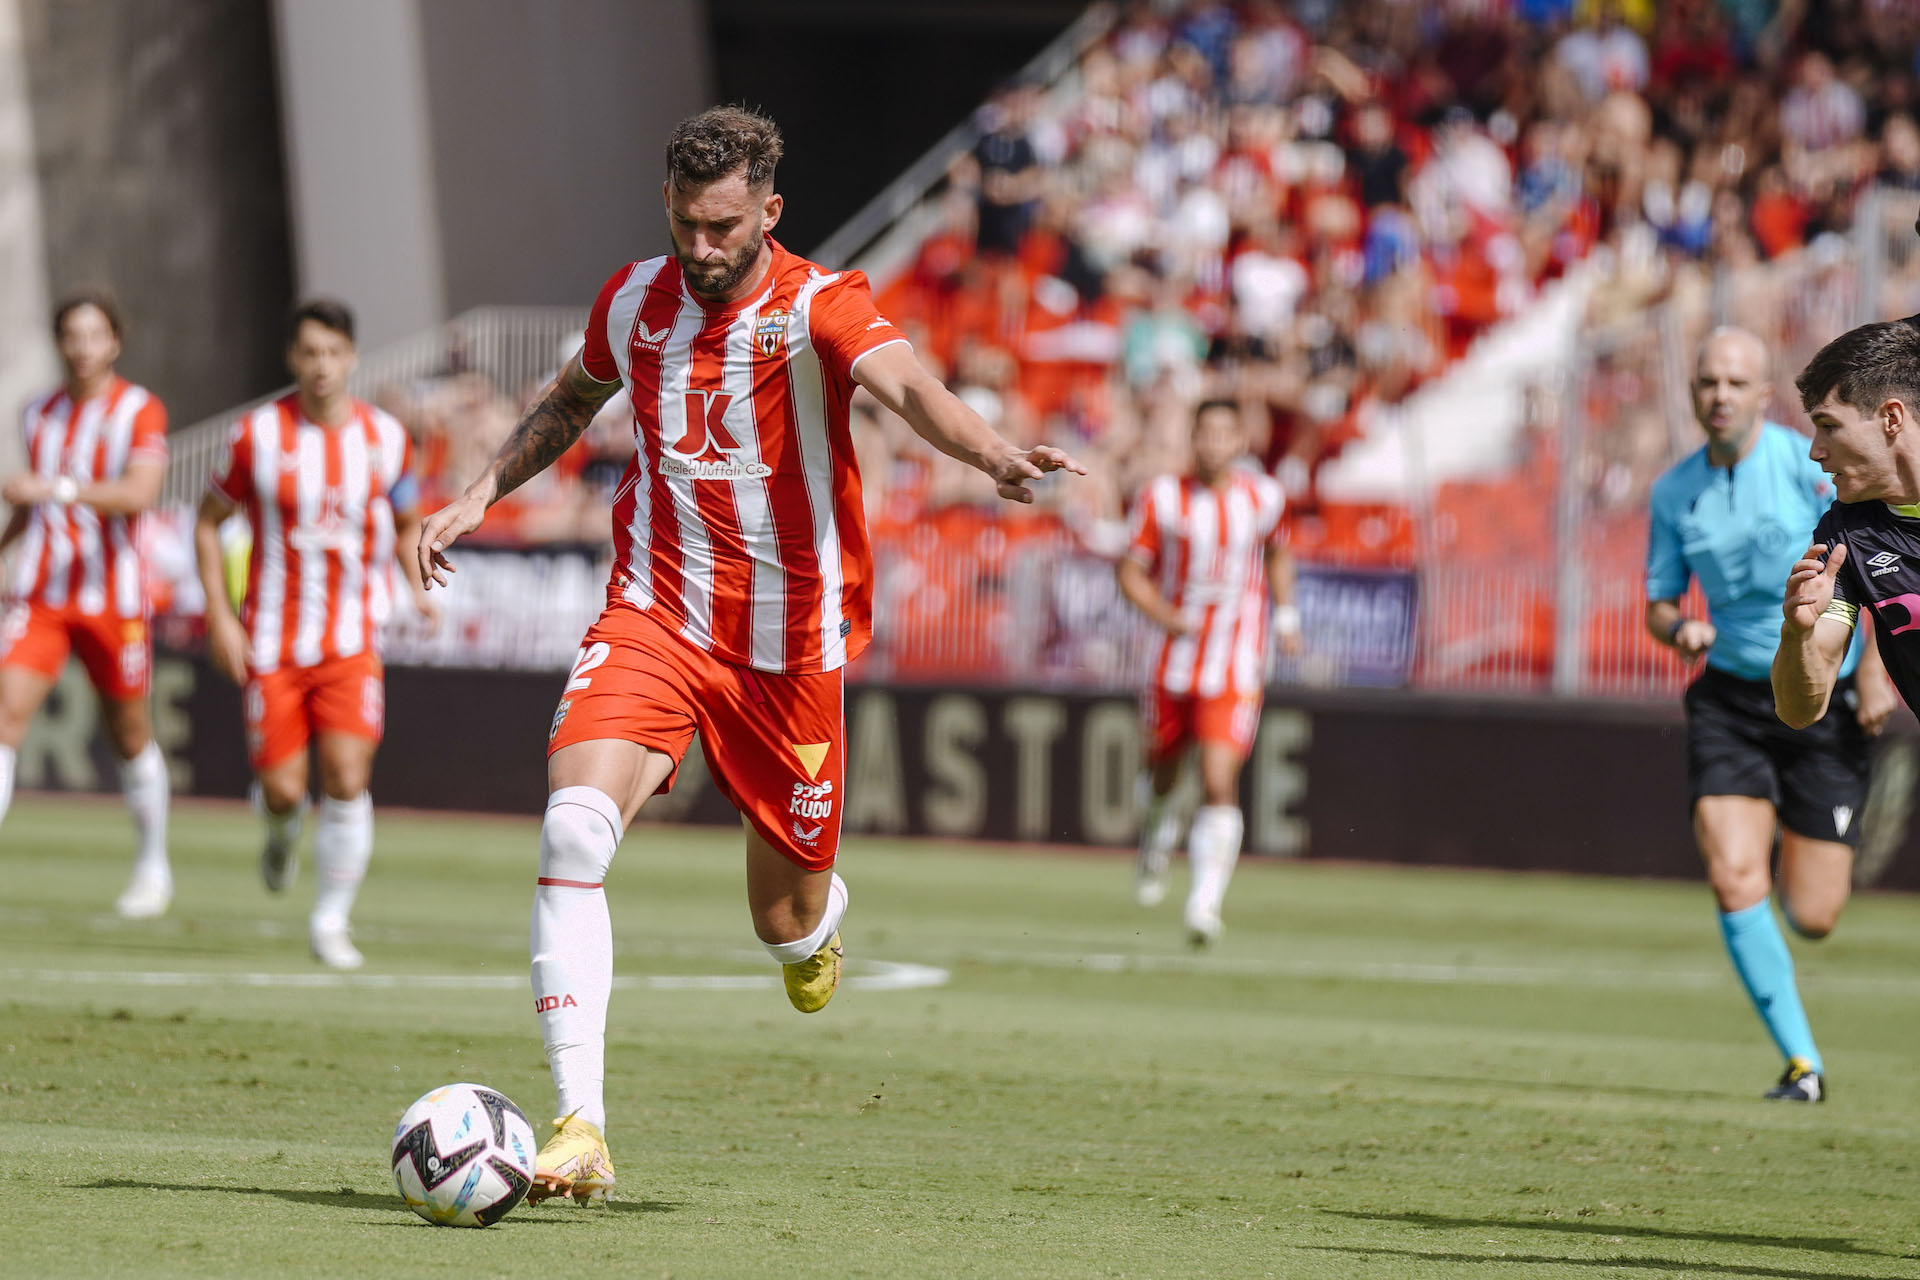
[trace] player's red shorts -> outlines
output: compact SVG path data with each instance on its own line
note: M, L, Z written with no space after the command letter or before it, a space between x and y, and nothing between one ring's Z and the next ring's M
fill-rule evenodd
M7 606L0 630L0 665L24 667L56 680L70 652L77 654L101 697L110 701L128 701L144 697L148 690L151 660L150 634L145 619L85 614L73 608L52 608L41 603L20 601Z
M375 653L365 653L332 659L311 667L285 666L269 672L251 673L243 692L248 749L253 770L261 772L304 750L313 735L324 732L344 733L379 741L383 735L384 715L383 663Z
M1231 745L1243 761L1250 754L1258 728L1263 701L1261 694L1246 694L1230 691L1214 696L1176 695L1157 688L1147 690L1140 703L1149 763L1159 765L1194 743Z
M548 751L599 738L631 741L665 752L679 764L697 729L711 774L718 788L772 847L806 870L831 868L837 853L844 768L843 673L773 674L730 665L693 646L637 606L611 603L587 634L555 712Z

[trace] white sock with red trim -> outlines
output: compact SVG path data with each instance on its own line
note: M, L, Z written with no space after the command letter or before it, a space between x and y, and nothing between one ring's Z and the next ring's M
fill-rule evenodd
M370 794L364 791L350 800L322 797L314 838L314 859L318 882L314 907L309 921L311 930L344 929L369 864L373 838L373 821ZM280 816L269 813L270 823Z
M762 944L773 959L782 964L794 964L808 959L826 945L840 925L845 913L849 899L845 884L837 874L833 874L830 881L827 902L820 922L810 934L800 939L784 943L767 942L763 939Z
M611 923L603 883L624 830L620 809L613 799L596 788L577 786L559 789L551 794L542 825L539 870L531 921L531 982L547 1055L558 1096L558 1116L574 1114L605 1130L604 1097L605 1028L613 975Z
M166 839L170 794L170 781L164 756L155 741L150 741L136 756L121 765L121 777L124 797L133 818L137 839L134 875L171 885Z

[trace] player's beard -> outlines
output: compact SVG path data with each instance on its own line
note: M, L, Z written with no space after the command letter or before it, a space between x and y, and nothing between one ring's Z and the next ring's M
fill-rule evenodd
M765 232L761 229L734 255L719 263L702 263L676 246L676 257L690 290L699 296L712 300L723 299L751 274L758 257L766 242Z

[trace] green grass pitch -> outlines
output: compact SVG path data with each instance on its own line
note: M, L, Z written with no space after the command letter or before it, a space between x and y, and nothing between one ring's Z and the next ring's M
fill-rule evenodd
M1257 862L1242 865L1216 952L1185 954L1174 901L1151 913L1133 907L1125 859L858 840L841 859L854 901L845 932L851 980L818 1017L791 1012L747 926L737 833L640 828L628 836L610 882L621 980L610 1019L609 1101L620 1190L610 1208L524 1207L487 1232L434 1229L405 1211L392 1188L385 1145L400 1109L429 1087L460 1078L500 1087L541 1125L553 1106L524 974L536 828L532 822L384 814L359 920L369 969L345 983L305 956L311 864L287 899L269 898L255 877L257 826L239 806L180 805L173 830L179 892L168 920L124 925L109 914L126 869L127 819L115 800L24 798L0 836L0 1276L1351 1277L1887 1277L1920 1275L1920 901L1888 895L1857 900L1832 941L1796 950L1836 1097L1818 1108L1759 1102L1779 1066L1726 966L1703 886Z

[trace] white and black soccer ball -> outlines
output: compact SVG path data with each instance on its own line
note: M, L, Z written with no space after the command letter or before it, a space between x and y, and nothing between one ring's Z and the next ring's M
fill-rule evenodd
M525 1198L531 1185L537 1151L532 1126L517 1106L496 1090L470 1083L454 1083L430 1091L407 1108L393 1132L392 1163L396 1185L407 1205L428 1222L445 1226L484 1227L498 1221Z

